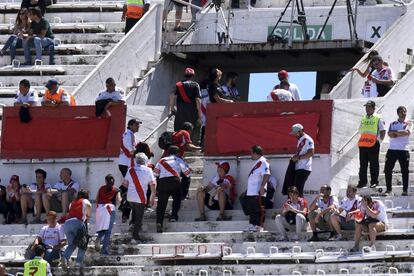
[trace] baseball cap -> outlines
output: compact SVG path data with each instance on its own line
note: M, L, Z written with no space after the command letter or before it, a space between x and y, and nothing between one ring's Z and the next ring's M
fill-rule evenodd
M227 162L222 161L220 162L216 162L216 165L219 167L217 168L221 168L224 169L225 173L228 173L230 169L230 164Z
M58 81L55 79L50 79L45 86L47 88L50 90L51 89L53 85L58 85Z
M134 124L142 124L142 122L137 120L138 119L130 119L128 122L128 126L130 126Z
M282 70L278 72L278 75L279 79L284 79L288 78L288 72L286 70Z
M292 127L292 131L289 133L292 135L297 134L299 131L304 129L304 127L300 124L294 124Z
M54 211L49 211L46 216L49 217L55 217L56 218L57 217L57 213Z
M189 67L185 69L184 75L192 76L196 74L195 73L194 69L193 69Z
M374 101L370 100L366 102L367 103L363 105L365 106L370 106L375 107L376 105Z

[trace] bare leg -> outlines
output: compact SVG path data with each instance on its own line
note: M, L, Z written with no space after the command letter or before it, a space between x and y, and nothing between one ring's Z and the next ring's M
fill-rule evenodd
M35 209L36 213L35 217L36 219L40 219L41 216L42 206L43 208L42 203L42 195L40 194L35 194Z
M67 193L66 191L62 193L61 205L62 207L63 216L66 216L68 211L69 205L69 198L68 191Z
M224 190L220 190L218 194L220 214L223 215L225 211L226 201L226 196Z
M370 242L370 246L374 245L375 243L377 232L376 227L376 223L371 223L368 225Z
M205 191L200 187L197 192L197 201L200 214L200 216L204 215L205 213L205 207L204 203L205 199Z
M359 247L359 243L360 241L363 228L361 224L355 223L355 230L354 239L355 243L354 245L355 247Z
M339 216L335 215L332 215L330 219L330 224L331 222L332 227L335 231L338 234L342 233L341 232L339 220Z
M21 200L22 216L23 219L27 219L27 213L28 209L33 207L33 201L30 195L25 194L21 196Z
M47 193L43 193L42 196L42 198L43 206L47 214L50 210L50 204L49 199L50 201L49 195L48 197Z
M182 17L182 11L177 11L176 9L175 18L175 28L176 28L180 26L180 24Z

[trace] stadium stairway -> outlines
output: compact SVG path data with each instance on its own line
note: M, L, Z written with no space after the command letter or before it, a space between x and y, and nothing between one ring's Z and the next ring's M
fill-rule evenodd
M164 233L156 233L155 224L155 212L149 208L145 214L144 225L140 237L142 242L138 244L132 243L128 224L122 223L118 215L110 248L111 256L103 257L94 249L94 238L91 239L85 260L86 266L82 271L72 268L67 271L57 268L53 269L53 275L268 275L337 275L341 274L358 275L366 275L373 274L384 275L398 271L400 275L413 275L412 260L414 256L414 208L407 206L413 199L413 195L406 197L380 197L389 207L388 216L392 226L388 232L379 235L376 245L377 251L354 256L349 255L340 260L332 259L353 247L352 232L345 232L343 241L333 242L329 241L307 242L306 240L311 234L310 229L300 242L278 242L279 236L275 231L274 216L281 211L276 209L266 211L265 232L251 233L241 231L249 224L247 218L240 209L232 210L227 213L232 216L232 221L217 222L218 211L207 211L208 222L194 222L194 218L198 216L195 197L196 187L207 180L202 180L203 156L191 153L186 160L194 170L188 199L182 202L182 207L179 213L179 221L170 223L166 217ZM22 271L23 255L24 251L41 228L42 224L31 224L27 225L1 225L0 230L0 262L6 264L10 271L14 273ZM94 218L91 219L90 235L93 235ZM364 193L377 194L367 189ZM365 241L361 244L365 246L369 243ZM310 201L314 196L307 196ZM410 171L414 168L410 163ZM343 187L340 193L345 193ZM320 237L328 238L324 234ZM167 210L171 207L170 201Z

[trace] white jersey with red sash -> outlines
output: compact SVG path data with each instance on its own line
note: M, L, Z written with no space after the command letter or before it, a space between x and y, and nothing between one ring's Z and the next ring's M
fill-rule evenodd
M147 200L146 195L148 189L150 185L155 185L156 181L151 169L144 165L137 165L127 171L129 172L125 175L125 180L128 184L127 200L131 202L138 203L146 204Z
M159 178L172 177L179 177L181 172L186 176L190 176L191 172L191 170L188 166L184 161L184 160L179 157L174 155L170 155L161 159L156 165L154 169L154 173L155 175L161 177Z
M259 194L260 186L261 186L264 175L270 175L270 167L265 157L262 156L257 160L256 161L248 176L247 192L246 195L249 196L256 196Z
M210 102L208 91L208 89L201 89L201 102L202 120L202 126L205 126L206 122L206 118L207 106Z
M313 139L308 135L305 132L299 139L297 144L297 148L296 155L302 155L307 154L308 150L313 149L315 148ZM311 171L312 169L312 157L310 157L310 158L298 160L295 164L295 170L303 169L304 170Z
M131 130L127 129L124 133L122 138L120 150L119 160L118 165L128 166L128 168L131 164L131 160L132 156L129 151L133 151L135 148L136 143L135 140L135 136L133 132Z

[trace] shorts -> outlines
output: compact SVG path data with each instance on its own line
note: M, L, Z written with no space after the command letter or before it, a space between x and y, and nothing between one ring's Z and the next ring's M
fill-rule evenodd
M204 202L207 208L208 208L211 210L220 210L219 203L219 201L218 200L212 199L212 205L209 205L210 198L211 196L209 193L205 192L205 198ZM229 197L226 193L226 203L225 210L230 210L234 208L230 202Z
M339 216L339 220L340 226L342 230L355 230L355 221L353 220L346 221L346 218L342 216Z
M61 204L62 198L62 193L67 191L58 191L58 192L53 194L50 200L50 209L56 212L63 212L62 207L62 202ZM68 201L69 203L73 201L76 197L76 192L69 192Z
M331 214L330 212L326 212L323 217L322 216L316 224L316 227L321 230L330 230L330 227L328 222L330 221ZM309 213L308 218L309 216L309 220L313 220L315 219L317 215L321 213L321 212L320 208Z
M173 9L175 5L175 10L178 11L182 11L184 6L184 5L177 3L171 0L165 0L164 5L164 11L168 11L168 12L173 10Z

